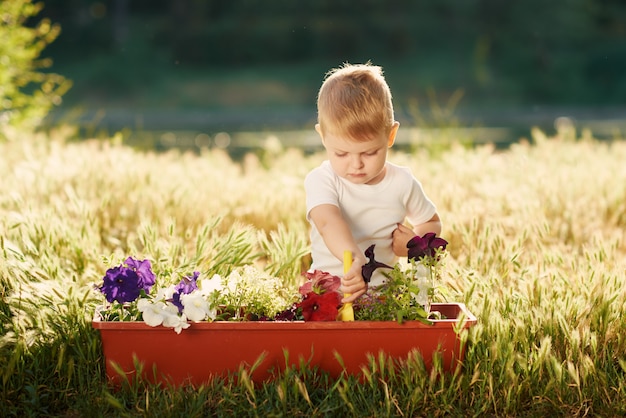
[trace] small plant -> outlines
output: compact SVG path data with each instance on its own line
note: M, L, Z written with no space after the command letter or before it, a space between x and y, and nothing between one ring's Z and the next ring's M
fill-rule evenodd
M276 277L271 276L250 265L235 270L225 277L216 274L209 278L201 278L199 271L181 278L178 284L155 286L156 280L149 260L137 260L129 256L121 265L108 269L98 290L105 296L106 304L98 308L98 313L103 321L142 321L153 327L160 326L171 327L178 333L189 327L189 321L195 322L220 320L233 321L336 321L341 303L340 278L320 271L304 274L307 280L298 288L288 286Z
M300 287L292 286L248 264L224 277L216 274L209 278L200 277L200 272L196 271L179 279L177 284L167 284L175 281L163 278L166 284L157 286L155 277L149 260L137 260L129 256L121 265L108 269L98 290L105 296L106 304L97 310L103 321L133 321L142 320L151 327L163 326L172 328L178 333L190 326L190 322L222 320L235 321L337 321L342 297L339 291L341 279L326 272L316 271L304 273L306 280ZM396 266L392 270L385 285L374 289L357 303L359 314L356 319L369 320L427 320L431 315L429 308L440 263L447 242L431 233L421 237L416 237L408 243L410 268L406 269ZM363 267L364 277L368 279L376 268L391 267L375 261L373 246L365 252L371 260Z
M375 261L373 247L370 247L366 253L369 258L369 262L363 269L370 268L386 267L392 269L384 274L387 279L384 284L370 290L355 303L355 320L395 320L401 323L406 320L418 320L428 324L432 318L440 318L439 313L430 311L430 305L435 294L437 282L440 278L440 271L443 259L446 254L447 241L438 237L433 233L428 233L422 237L416 236L408 242L408 265L404 266L398 263L392 268Z
M273 320L277 313L290 309L297 300L297 291L288 288L277 278L269 275L249 265L235 270L225 277L216 274L209 278L200 277L200 273L196 271L189 275L182 277L177 284L168 284L174 281L162 278L165 284L156 286L156 279L149 260L137 260L129 256L123 264L107 270L102 284L96 288L104 295L107 303L97 310L104 321L127 321L142 320L147 324L154 327L159 326L171 327L178 333L190 326L189 322L221 320L239 321L246 320Z

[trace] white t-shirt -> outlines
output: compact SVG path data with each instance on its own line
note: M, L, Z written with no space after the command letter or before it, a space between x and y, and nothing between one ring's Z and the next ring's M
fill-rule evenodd
M307 218L311 225L311 241L312 261L311 270L319 270L343 277L343 261L336 258L328 249L310 217L310 210L319 205L330 204L339 207L344 218L348 224L358 246L363 252L374 243L375 260L392 266L398 261L392 249L392 233L396 228L398 223L402 223L407 219L413 226L429 221L436 212L436 207L425 194L419 181L414 177L409 169L386 162L386 176L377 184L372 185L352 183L336 175L332 169L329 161L324 161L321 165L310 172L305 179ZM369 286L377 286L385 282L380 268L374 272Z

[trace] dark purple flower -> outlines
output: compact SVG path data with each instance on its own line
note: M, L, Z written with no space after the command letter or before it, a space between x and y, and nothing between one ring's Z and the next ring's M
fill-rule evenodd
M281 312L277 313L274 318L275 321L294 321L297 319L298 315L298 304L293 303L293 305L286 309Z
M195 271L192 276L184 276L182 280L175 287L175 291L172 297L171 302L178 308L179 312L183 312L184 308L181 301L181 295L185 294L189 294L198 289L197 283L197 279L200 273L197 271Z
M407 244L408 252L408 259L417 261L423 257L426 256L434 257L436 253L437 248L445 249L448 243L447 241L439 237L436 237L436 233L426 233L423 237L417 236L413 237Z
M369 261L364 265L362 267L362 276L365 282L369 283L374 272L378 268L382 267L391 269L392 267L380 262L377 262L374 257L374 251L375 243L366 249L365 254Z
M120 303L132 302L138 298L142 290L149 293L151 287L155 282L155 276L151 270L151 266L149 260L138 261L129 257L125 262L126 265L122 265L108 269L103 279L103 284L99 289L105 296L108 302L116 301Z

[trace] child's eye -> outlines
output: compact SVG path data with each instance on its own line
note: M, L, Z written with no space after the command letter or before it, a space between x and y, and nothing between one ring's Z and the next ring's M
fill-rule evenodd
M376 150L374 151L366 152L365 155L370 156L375 156L378 152L378 150Z
M336 152L335 154L336 156L342 158L340 157L344 157L348 154L346 153L342 153Z

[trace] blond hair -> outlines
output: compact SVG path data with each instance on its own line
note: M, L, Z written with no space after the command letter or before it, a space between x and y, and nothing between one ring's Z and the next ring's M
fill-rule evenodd
M318 110L318 121L322 135L331 132L338 135L344 135L355 141L368 140L376 135L389 132L394 122L394 118L391 91L384 77L381 67L368 64L345 64L341 67L328 72L318 94L317 104Z

